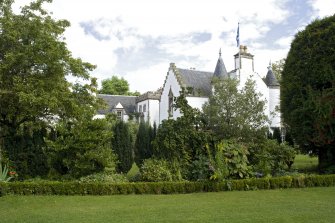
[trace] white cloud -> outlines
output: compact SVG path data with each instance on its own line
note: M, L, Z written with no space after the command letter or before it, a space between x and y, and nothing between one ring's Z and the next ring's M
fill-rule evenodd
M277 40L275 43L276 44L283 48L289 48L291 43L293 39L293 36L289 36L287 37L283 37Z
M315 17L317 17L322 18L326 16L330 16L335 14L335 0L310 0L309 2L315 11Z

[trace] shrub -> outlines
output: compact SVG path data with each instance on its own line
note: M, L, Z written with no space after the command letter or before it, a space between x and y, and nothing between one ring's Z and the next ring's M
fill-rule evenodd
M279 175L288 168L290 169L293 163L296 153L294 148L285 143L280 144L275 140L266 140L260 143L249 145L250 154L248 158L252 166L255 173L262 176L272 175L273 176Z
M150 182L128 183L112 183L90 182L53 182L49 181L23 182L12 182L8 183L0 182L0 196L12 194L15 195L105 195L128 194L164 194L183 193L206 192L211 192L233 190L254 190L269 189L290 188L328 186L335 186L335 175L312 175L303 177L299 176L293 177L292 176L269 178L256 178L237 180L232 180L220 182L207 181L191 182Z
M169 166L166 160L160 159L149 159L145 160L140 168L141 177L143 181L151 182L168 181L172 181L173 179L172 174L169 168Z
M125 176L121 174L104 172L102 172L93 174L83 177L81 177L79 181L82 182L94 182L111 183L117 183L128 182L128 180Z

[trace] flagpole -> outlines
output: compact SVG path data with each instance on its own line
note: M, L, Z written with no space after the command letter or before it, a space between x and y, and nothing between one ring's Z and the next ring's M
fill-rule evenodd
M239 69L238 67L239 73L239 80L240 82L240 77L241 75L240 76L241 71L240 73L241 67L241 57L240 42L239 27L239 21L238 23L237 34L236 38L238 50L239 58Z

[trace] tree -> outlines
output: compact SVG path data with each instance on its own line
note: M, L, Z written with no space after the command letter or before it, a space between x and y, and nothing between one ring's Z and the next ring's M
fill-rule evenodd
M180 168L184 178L190 178L190 175L193 170L191 164L202 156L208 156L208 149L212 140L210 132L206 131L206 127L202 113L197 109L189 106L186 98L187 92L184 90L180 92L180 96L174 99L175 103L173 108L179 109L183 115L175 120L172 119L164 120L158 129L155 139L153 143L154 147L154 157L166 160L174 164L177 169Z
M335 165L335 62L335 55L334 51L335 45L335 15L322 19L316 20L307 26L304 30L297 33L291 45L282 74L281 93L281 110L285 123L289 125L293 137L298 145L304 150L319 155L319 166Z
M271 64L272 70L277 80L280 81L281 79L282 72L285 64L285 60L287 59L282 58L284 59L280 59L280 60L275 62Z
M238 90L238 80L230 78L225 78L223 79L214 79L213 84L214 90L207 103L203 106L204 113L208 120L209 127L216 135L220 139L237 139L241 141L248 142L254 141L258 139L265 139L268 126L267 128L267 118L264 111L265 102L260 99L261 95L255 91L255 83L249 79L241 90Z
M110 123L105 119L98 119L84 118L74 122L70 120L65 120L58 123L52 133L50 138L47 142L49 149L48 154L50 159L51 167L60 175L65 175L71 178L78 178L106 170L111 171L109 170L115 171L116 157L111 148L111 143L112 135Z
M116 167L116 171L120 173L127 173L131 168L134 161L133 156L133 144L132 142L133 140L130 133L128 124L122 121L118 121L120 122L117 122L113 129L113 133L112 146L113 150L117 156L118 160L118 163Z
M142 121L141 121L139 125L139 128L137 132L135 146L135 160L136 164L140 167L143 163L144 160L152 157L153 153L152 143L153 139L153 129L149 123Z
M140 93L136 91L137 92L129 92L129 83L122 77L123 78L119 78L116 76L112 76L112 78L106 79L101 81L102 87L99 91L100 94L120 95L131 95L136 96L140 95Z
M55 118L60 119L75 119L84 112L90 111L90 114L93 114L98 105L97 101L91 93L95 91L96 87L95 80L92 80L92 84L74 86L66 80L66 76L73 76L87 80L90 79L89 72L94 69L94 66L79 59L73 58L65 43L63 34L66 28L70 25L68 21L64 20L55 20L51 16L42 6L44 2L53 2L50 0L37 0L22 8L20 14L15 14L12 10L13 0L6 0L0 2L0 121L1 137L12 142L18 136L22 135L25 127L39 129L43 126L50 124ZM5 146L3 152L10 154L14 148ZM85 103L82 103L84 98L77 91L88 92L91 94L85 94Z

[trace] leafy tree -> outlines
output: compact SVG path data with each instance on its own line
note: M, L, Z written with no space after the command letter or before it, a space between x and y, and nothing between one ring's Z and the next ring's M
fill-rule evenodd
M175 120L172 119L164 120L158 129L156 137L154 141L154 156L168 161L172 163L177 163L181 169L184 178L190 177L191 166L192 162L196 160L202 155L207 156L208 154L208 146L212 141L210 132L206 131L206 127L202 113L199 110L188 105L185 91L182 91L179 97L175 98L175 109L179 109L183 115Z
M78 90L93 93L97 87L94 79L91 84L74 86L66 80L66 75L89 80L89 72L94 69L94 66L79 59L73 58L65 43L63 34L66 28L70 25L68 21L53 19L49 13L41 6L46 2L51 2L51 0L37 0L22 8L21 13L15 14L12 10L13 0L5 0L0 3L0 119L1 137L13 142L15 138L23 135L25 127L39 129L55 119L75 119L84 112L90 111L92 115L98 104L95 98L92 94L84 94L85 98L77 92ZM3 151L12 157L13 147L4 146Z
M132 137L130 133L128 124L122 121L120 121L116 123L116 124L113 128L113 133L112 146L113 150L117 156L118 160L118 165L117 163L116 169L118 173L127 173L131 168L134 161L133 156L133 145L132 141L133 141Z
M204 113L208 120L209 128L213 130L216 135L219 139L231 139L233 138L247 142L265 138L267 130L267 118L264 111L265 102L260 99L260 93L257 93L255 89L255 83L249 79L241 90L238 89L238 80L230 78L223 79L214 79L213 84L214 90L207 103L203 106Z
M102 87L100 91L99 89L99 93L103 94L118 95L130 95L137 96L141 94L137 91L133 93L131 92L129 92L129 83L122 77L123 78L119 78L116 76L112 76L112 78L106 79L101 81Z
M67 120L59 122L56 126L55 130L51 139L47 141L49 148L49 155L52 168L59 174L68 176L71 178L78 178L106 170L115 170L116 157L111 149L111 144L112 132L110 131L111 127L108 121L104 119L96 119L84 118L74 122Z
M281 109L285 123L290 127L291 133L297 144L304 150L318 155L320 167L335 164L335 62L335 55L334 51L335 45L335 15L322 19L316 20L309 25L304 30L297 33L291 45L282 74L281 93Z
M273 73L278 81L282 80L281 79L282 72L285 64L285 60L287 59L282 59L280 60L275 62L271 64L272 69Z

